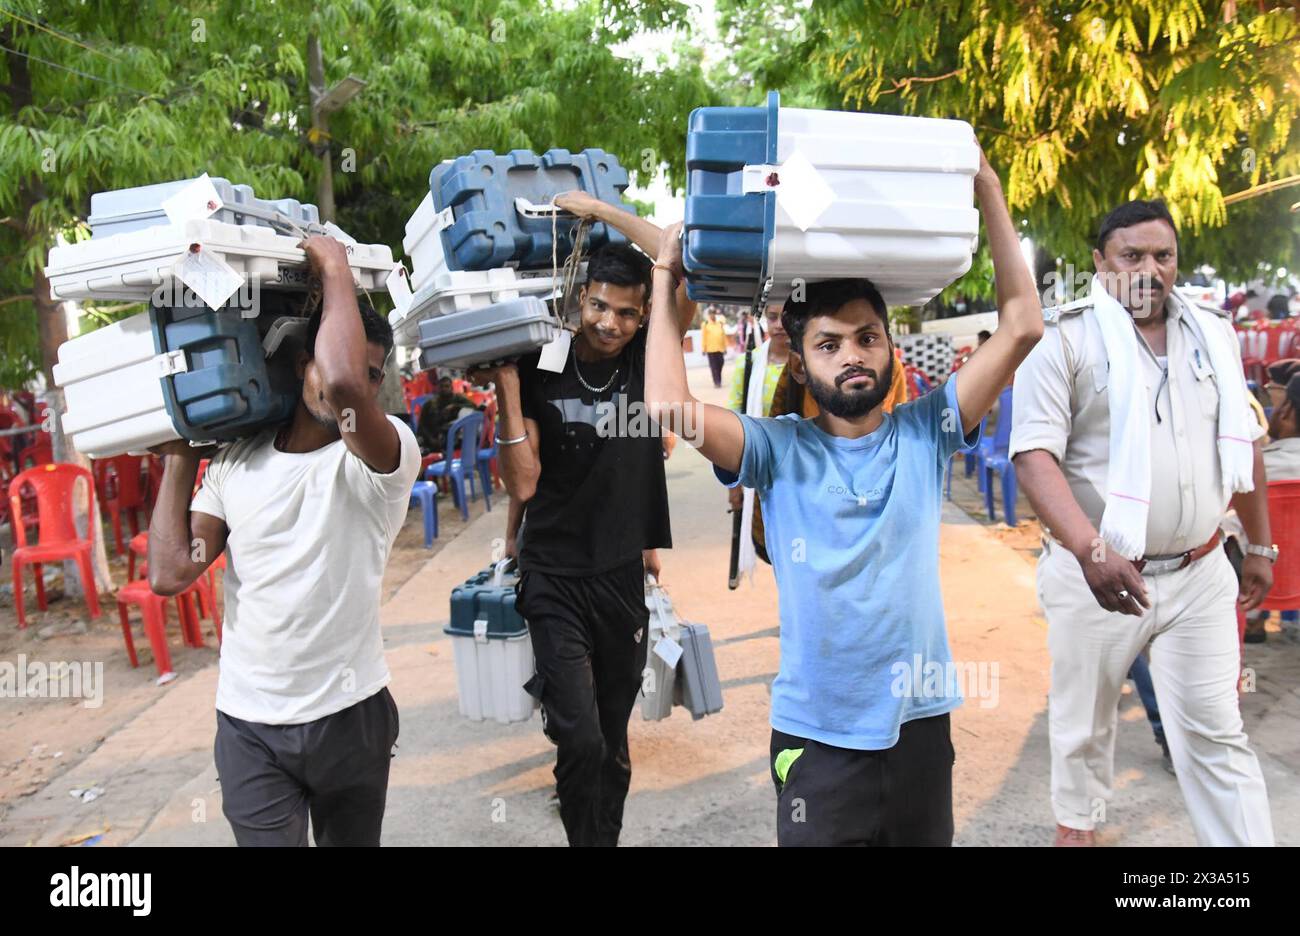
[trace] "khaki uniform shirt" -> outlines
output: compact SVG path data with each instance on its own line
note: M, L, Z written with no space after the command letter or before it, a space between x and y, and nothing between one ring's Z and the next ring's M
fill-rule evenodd
M1220 380L1239 381L1245 391L1238 340L1225 313L1214 310L1237 363L1232 374L1214 374L1208 353L1185 316L1186 300L1174 293L1166 302L1166 362L1161 362L1138 332L1139 357L1148 393L1152 480L1145 555L1152 556L1180 554L1204 544L1214 533L1226 509L1217 444ZM1044 311L1045 335L1016 373L1013 394L1013 422L1009 455L1037 449L1049 451L1057 460L1077 502L1094 525L1099 527L1105 506L1110 443L1108 364L1102 336L1088 297ZM1249 420L1254 440L1265 434L1252 415Z

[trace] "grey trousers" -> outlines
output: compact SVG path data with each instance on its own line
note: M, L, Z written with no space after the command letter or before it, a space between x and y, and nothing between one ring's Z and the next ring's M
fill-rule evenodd
M240 846L307 846L308 814L317 846L379 846L392 752L399 730L398 710L387 687L370 697L343 710L308 723L292 725L267 725L242 720L218 711L214 755L222 790L223 811Z

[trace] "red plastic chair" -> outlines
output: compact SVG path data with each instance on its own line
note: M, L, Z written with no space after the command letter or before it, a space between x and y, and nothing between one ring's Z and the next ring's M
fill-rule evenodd
M16 461L17 451L21 446L22 435L11 436L0 436L0 472L8 471L9 475L16 473L19 469ZM0 406L0 430L9 430L26 424L12 408L5 406Z
M149 535L147 530L134 535L128 545L128 581L136 580L136 556L147 561ZM224 551L209 567L207 571L209 585L215 592L214 569L225 569L225 556ZM199 463L192 495L196 494L201 486L210 459L202 459ZM142 563L139 577L144 577L148 566ZM148 466L151 473L153 468L152 463Z
M409 380L403 381L403 393L409 411L411 401L420 396L433 393L435 388L430 378L430 372L425 371L417 374Z
M1271 591L1260 606L1260 610L1277 611L1300 609L1300 480L1268 482L1268 500L1271 531L1274 543L1279 548L1279 555L1273 569L1274 581Z
M151 454L146 458L145 467L148 491L147 496L148 509L151 514L156 503L163 475L163 469L162 460L156 455Z
M32 437L10 437L12 457L15 464L14 473L53 462L52 444L48 433L36 431ZM22 495L22 515L24 525L30 529L36 526L37 510L34 493L26 489ZM24 438L34 438L34 443L23 446L20 441ZM4 501L8 504L7 493Z
M160 676L173 671L166 636L166 598L153 592L144 578L130 582L118 590L117 599L120 621L129 659L133 668L139 666L128 616L128 607L133 604L140 608L144 625L144 630L153 651L156 667ZM191 596L197 596L202 610L207 583L201 577L175 597L183 640L187 646L201 647L205 645L194 608L190 601ZM222 636L221 622L213 604L212 609L219 644Z
M148 530L134 535L128 544L128 569L127 579L130 583L143 575L137 575L136 562L137 555L142 561L147 560L148 548Z
M497 404L495 398L489 395L485 412L484 429L481 439L479 457L485 464L481 464L480 471L485 488L488 486L488 473L490 472L493 489L503 488L504 484L499 472L498 449L495 439L496 431Z
M143 479L144 459L138 456L121 455L112 458L96 460L94 466L97 485L103 505L110 517L117 555L122 557L127 551L123 542L121 524L122 514L126 514L132 537L140 532L139 518L146 513L147 486Z
M8 491L9 485L16 473L12 459L12 451L8 438L0 438L0 523L10 522Z
M14 600L20 629L26 628L22 579L22 566L31 565L35 574L38 605L41 610L47 609L43 577L43 563L71 559L77 563L87 604L92 618L98 618L101 614L91 563L92 539L77 535L73 501L77 480L84 480L87 488L87 515L92 523L97 521L93 479L89 471L76 465L63 463L43 465L23 471L13 480L9 490L9 502L14 516L22 516L21 498L24 488L30 486L34 491L37 504L39 543L28 546L25 522L14 523L14 532L18 546L13 555Z
M23 469L51 464L54 460L51 437L47 432L37 432L34 444L23 449L18 456Z
M1243 330L1239 334L1243 348L1243 369L1247 377L1262 385L1266 382L1266 369L1270 364L1296 353L1296 326L1290 322L1265 321L1258 324L1255 328Z
M147 577L148 532L144 531L133 537L128 546L128 582ZM206 572L207 590L199 593L201 616L214 618L220 633L220 621L216 611L215 597L216 585L214 571L226 569L226 556L223 551L209 566ZM141 560L137 576L136 559L137 555Z
M12 509L9 494L15 475L12 471L0 467L0 498L3 498L3 509L0 509L0 520L14 524L14 539L15 549L19 544L14 518L20 516L22 525L34 537L38 522L38 515L35 495L30 486L24 488L19 499L19 507ZM19 510L20 514L13 513L15 509ZM17 491L16 487L11 489Z

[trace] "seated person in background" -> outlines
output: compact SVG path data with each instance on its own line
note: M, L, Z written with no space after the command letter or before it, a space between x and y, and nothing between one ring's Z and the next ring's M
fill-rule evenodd
M439 381L438 394L423 404L420 411L417 424L417 436L422 454L441 452L445 446L447 430L462 414L465 409L478 409L475 403L464 395L454 392L452 378L444 375Z
M1263 454L1266 476L1269 481L1300 480L1300 361L1289 361L1290 374L1280 401L1274 404L1268 428L1270 441L1263 449Z
M1300 357L1287 357L1269 365L1269 381L1265 386L1273 413L1269 420L1269 445L1264 446L1264 469L1270 481L1290 481L1300 478L1300 399L1291 383L1300 372Z
M1277 362L1269 368L1269 391L1272 402L1272 415L1268 422L1269 441L1262 449L1265 476L1269 482L1300 480L1300 360L1291 359ZM1243 640L1249 643L1261 643L1266 641L1266 624L1271 612L1259 610L1248 613ZM1224 529L1234 533L1229 520L1225 519Z

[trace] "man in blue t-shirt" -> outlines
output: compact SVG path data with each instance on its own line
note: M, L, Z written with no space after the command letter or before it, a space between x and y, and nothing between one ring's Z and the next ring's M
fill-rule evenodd
M801 301L787 300L781 318L791 344L791 377L807 387L822 411L816 418L754 418L697 402L688 389L678 330L672 315L672 293L680 268L680 226L667 230L655 265L645 399L662 424L698 427L683 436L713 462L726 482L756 488L763 501L768 549L780 588L781 664L772 689L772 772L778 791L778 844L950 845L953 833L949 712L961 703L946 636L937 568L943 469L952 453L975 444L981 420L1043 332L1042 310L996 175L983 157L974 185L988 233L998 292L999 327L954 378L929 395L885 414L883 407L895 365L886 307L876 287L862 278L805 285Z

